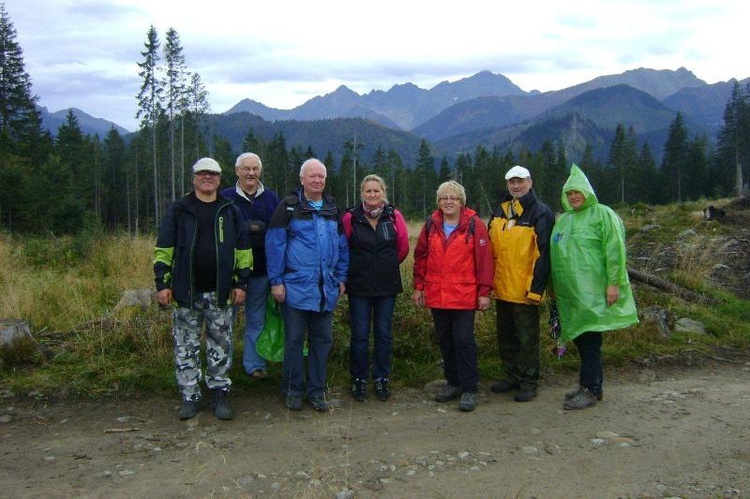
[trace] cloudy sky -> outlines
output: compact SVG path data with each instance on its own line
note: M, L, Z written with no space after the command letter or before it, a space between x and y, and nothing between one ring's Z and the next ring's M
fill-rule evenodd
M745 0L526 0L509 7L491 0L436 1L382 0L363 2L336 0L301 1L153 0L1 0L14 26L39 103L52 112L73 107L133 130L137 128L135 97L139 88L138 65L150 25L155 27L162 43L169 27L177 30L189 69L198 72L207 88L212 112L222 113L246 97L275 108L291 109L315 96L330 93L342 84L361 94L410 82L428 90L442 81L453 81L487 70L505 75L524 90L557 90L601 76L637 68L670 69L687 68L707 83L750 77L747 36L750 8Z

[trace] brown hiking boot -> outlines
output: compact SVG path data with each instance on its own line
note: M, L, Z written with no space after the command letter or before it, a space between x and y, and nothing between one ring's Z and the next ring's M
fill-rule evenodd
M573 410L584 409L595 406L597 403L597 397L586 388L581 388L576 395L569 400L566 400L563 405L563 408L567 410Z
M580 385L577 389L566 392L565 395L564 400L570 400L576 396L584 387ZM596 394L597 401L601 401L603 398L603 392L597 395Z

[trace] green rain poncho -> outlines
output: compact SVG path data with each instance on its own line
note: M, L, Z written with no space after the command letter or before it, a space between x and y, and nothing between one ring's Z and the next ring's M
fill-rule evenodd
M638 323L637 312L628 277L626 265L625 231L623 222L613 210L599 202L584 172L573 163L570 175L563 187L562 202L565 211L556 222L552 231L550 249L552 280L561 328L561 342L570 341L583 333L591 331L600 332L620 329ZM577 190L584 194L585 201L579 210L574 211L567 199L566 192ZM611 306L607 306L606 289L610 284L619 286L619 299Z

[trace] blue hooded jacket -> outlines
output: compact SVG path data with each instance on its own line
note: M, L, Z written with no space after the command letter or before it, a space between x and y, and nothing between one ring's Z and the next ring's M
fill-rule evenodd
M296 309L320 312L334 310L338 300L340 283L346 282L349 263L349 255L346 236L343 229L339 210L332 198L325 196L323 206L319 211L311 207L304 197L302 186L293 193L283 198L274 212L267 231L265 244L268 276L271 285L285 284L286 304Z

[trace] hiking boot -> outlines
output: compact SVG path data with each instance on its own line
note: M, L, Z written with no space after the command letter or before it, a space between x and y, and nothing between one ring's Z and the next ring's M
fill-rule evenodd
M476 394L472 392L462 392L459 403L459 410L466 412L470 412L475 410L476 404Z
M495 393L507 393L513 390L520 388L520 383L511 381L507 379L504 379L496 383L493 383L490 387L491 391Z
M197 413L200 409L200 401L186 400L183 401L179 410L179 416L180 420L186 420L195 417Z
M565 393L565 400L570 400L576 396L579 392L581 390L585 387L579 385L579 388L574 390L569 391ZM596 395L597 401L601 401L603 398L603 392Z
M327 412L331 409L331 405L327 401L323 393L315 396L309 397L308 400L314 409L319 412Z
M288 410L293 410L298 411L302 409L302 397L293 395L289 395L285 397L285 404Z
M442 403L454 400L459 398L462 394L461 388L446 384L441 390L435 397L435 401Z
M352 397L357 401L364 401L366 396L366 392L367 380L359 378L355 378L352 382L351 389Z
M211 393L211 406L216 417L221 420L231 420L233 417L232 411L229 400L229 394L227 390L215 389Z
M374 387L377 399L381 401L386 401L390 398L389 382L389 378L383 378L374 382Z
M576 395L569 400L566 400L563 405L563 408L567 410L574 410L583 409L595 406L597 403L597 397L586 388L581 388Z
M533 400L537 394L535 390L520 390L513 399L517 402L525 402Z

